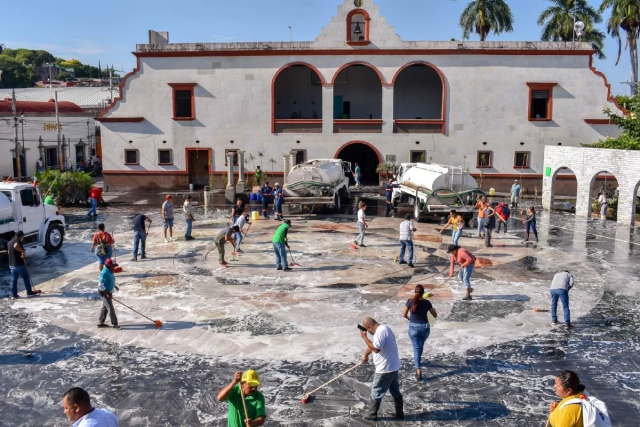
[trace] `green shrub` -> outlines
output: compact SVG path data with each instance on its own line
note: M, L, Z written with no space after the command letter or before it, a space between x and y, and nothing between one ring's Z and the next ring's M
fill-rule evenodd
M58 170L51 170L49 169L42 172L37 172L35 176L38 182L38 186L43 196L55 194L55 201L57 206L71 206L86 203L89 191L93 185L93 180L89 173L78 171L69 171L62 173Z

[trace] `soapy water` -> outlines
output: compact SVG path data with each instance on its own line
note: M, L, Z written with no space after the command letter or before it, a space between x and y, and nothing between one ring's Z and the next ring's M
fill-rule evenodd
M478 286L495 288L497 294L490 299L478 298L470 304L454 301L450 314L442 316L427 343L423 383L415 382L406 329L394 327L402 358L401 381L409 424L466 426L544 425L549 401L553 400L552 377L561 369L577 370L590 391L607 402L616 426L635 426L640 406L635 396L640 388L639 353L640 304L637 298L637 254L600 239L596 251L574 234L571 241L561 240L557 245L571 250L573 272L594 264L607 267L592 285L585 276L579 281L580 291L606 288L594 306L576 320L573 332L559 327L532 335L519 333L521 316L533 316L529 305L547 301L547 282L523 280L536 269L551 271L547 260L542 256L522 264L507 262L504 267L518 282L478 279ZM53 325L37 314L39 310L56 310L56 305L43 299L22 301L0 300L0 346L2 423L13 426L46 425L66 425L59 403L64 390L77 384L90 390L95 406L115 409L123 425L162 426L176 425L215 426L225 424L226 405L216 402L215 393L230 381L234 371L252 367L260 372L270 424L364 425L360 417L368 397L373 368L367 364L320 392L313 404L299 405L300 396L351 366L337 348L312 361L281 360L273 357L249 358L221 358L181 352L180 343L167 343L167 350L150 349L135 344L117 344L66 330ZM254 317L239 313L222 318L194 322L184 333L213 330L228 336L276 337L286 339L292 350L304 353L310 344L304 339L305 329L262 312ZM455 342L460 323L468 323L473 328L491 329L513 338L497 344ZM98 300L95 291L97 277L69 279L59 292L82 301ZM366 304L366 300L349 298L346 293L370 289L341 279L331 291L336 304L355 307ZM192 265L196 256L186 251L176 256L176 270L195 279L209 277L209 270ZM93 224L79 220L69 226L67 242L84 242L93 234ZM120 214L111 214L105 220L111 230L128 231L131 214L124 208ZM251 285L253 280L216 277L216 282L228 287ZM296 292L297 284L268 284L275 292ZM158 291L179 299L190 291L160 287ZM392 285L399 288L407 278L392 274L391 280L370 288ZM227 221L223 213L213 213L204 225ZM65 268L71 271L75 265L87 265L67 255ZM529 286L539 286L539 300L530 300ZM397 312L376 316L380 319L396 322ZM390 411L392 403L387 396L380 413ZM197 286L189 277L181 279L181 286ZM353 338L364 351L354 326ZM463 292L459 284L452 284L454 293ZM74 316L60 306L61 315ZM433 274L430 267L418 274ZM155 228L159 214L152 213ZM317 323L319 329L333 327ZM386 417L379 425L392 422ZM567 217L559 219L566 226Z

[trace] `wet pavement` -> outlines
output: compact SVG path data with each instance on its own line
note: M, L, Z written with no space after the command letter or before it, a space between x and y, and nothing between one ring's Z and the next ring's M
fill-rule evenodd
M402 361L401 382L408 417L402 424L385 415L393 409L390 397L385 398L378 425L465 426L544 426L553 395L553 376L562 369L576 370L589 391L607 402L616 426L636 426L640 411L640 301L640 233L609 222L577 219L569 213L539 213L540 244L523 246L522 224L512 220L509 233L494 237L494 248L485 248L468 228L460 242L480 259L473 278L474 302L461 302L464 292L460 281L445 278L448 265L444 250L451 240L449 231L441 237L438 224L419 224L416 239L416 269L396 264L398 218L376 217L365 240L368 248L353 250L348 246L356 234L352 216L355 200L339 216L294 216L290 242L297 267L291 273L276 272L270 242L277 221L255 221L243 243L244 253L226 269L219 268L212 236L230 220L224 206L198 207L192 242L184 242L181 215L176 215L175 243L162 243L158 196L132 202L118 199L94 221L88 221L82 209L64 211L68 222L67 239L60 253L48 254L38 248L29 250L31 273L43 297L11 300L5 283L0 288L0 422L1 426L68 426L60 406L61 394L74 385L89 390L96 406L115 410L124 426L226 426L226 405L216 402L217 391L231 380L234 371L254 368L260 373L268 411L267 425L314 426L347 426L374 425L360 418L370 391L373 365L364 365L321 391L309 404L301 405L300 396L358 362L365 348L355 325L366 315L390 325L397 338ZM98 221L115 234L122 273L118 274L118 298L150 317L164 320L162 330L122 306L115 306L123 329L119 331L95 328L100 303L96 293L98 270L89 243ZM413 378L412 351L401 309L417 282L435 294L431 299L439 314L426 345L422 383ZM549 312L534 312L532 308L547 308L549 281L558 269L570 269L578 282L571 294L572 331L550 325ZM147 243L148 261L130 262L132 244L131 219L136 212L148 213L154 221ZM384 213L384 202L375 193L365 194L376 213Z

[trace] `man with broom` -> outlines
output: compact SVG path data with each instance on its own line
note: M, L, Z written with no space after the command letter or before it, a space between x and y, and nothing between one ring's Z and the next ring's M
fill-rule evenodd
M228 427L245 427L262 426L266 420L265 401L264 395L258 389L260 383L258 375L254 370L248 370L243 373L239 372L235 372L232 382L218 392L217 399L219 402L228 401Z
M120 290L115 284L114 268L119 266L109 257L105 262L102 272L100 273L99 280L98 292L103 304L100 314L98 328L105 328L109 326L105 323L107 315L109 313L112 328L121 329L118 324L118 320L113 305L113 290Z

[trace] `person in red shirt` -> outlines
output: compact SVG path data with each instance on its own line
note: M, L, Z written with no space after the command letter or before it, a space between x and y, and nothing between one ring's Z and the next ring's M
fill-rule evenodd
M448 247L447 253L450 254L450 272L449 277L454 277L454 269L456 262L460 265L458 276L464 284L466 288L466 295L463 299L464 301L468 301L472 300L471 294L474 290L471 286L470 281L475 265L476 257L464 248L453 244Z
M91 208L87 215L90 217L92 216L96 216L97 218L97 210L98 202L101 198L102 190L96 187L93 187L89 192L89 201L91 205Z

